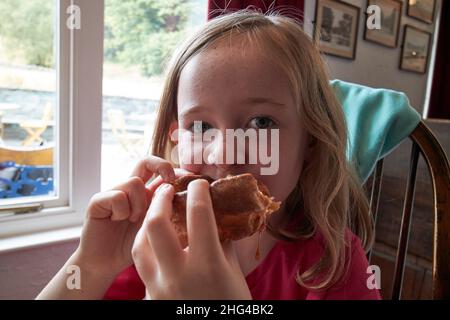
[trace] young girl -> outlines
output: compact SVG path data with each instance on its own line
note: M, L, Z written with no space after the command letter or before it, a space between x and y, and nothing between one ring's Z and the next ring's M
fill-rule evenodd
M170 64L156 124L151 157L139 162L130 179L112 190L95 195L89 205L79 247L66 264L37 298L88 298L141 299L145 296L155 299L381 299L378 290L372 288L365 253L371 246L373 234L367 201L351 164L346 158L347 136L343 112L329 84L324 64L317 49L296 21L281 16L242 11L217 18L209 22L179 49ZM195 180L189 184L187 206L188 248L182 249L170 220L174 191L169 182L178 176L192 173L205 175L214 179L249 172L266 185L275 199L282 202L281 210L271 215L264 232L238 241L220 243L206 180ZM275 175L261 175L262 164L223 164L221 157L227 151L221 139L202 142L208 161L193 165L187 147L196 131L194 121L201 121L201 132L213 128L223 132L227 129L279 129L279 168ZM68 289L66 269L74 264L80 271L80 289ZM170 156L176 145L180 166L176 170ZM183 138L173 142L170 135L177 129L183 129ZM254 256L260 240L260 259ZM146 186L146 182L155 174L159 176Z

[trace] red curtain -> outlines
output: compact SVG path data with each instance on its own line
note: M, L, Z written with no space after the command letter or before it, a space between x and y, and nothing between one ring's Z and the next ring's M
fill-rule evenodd
M208 0L208 19L211 19L222 14L242 9L256 9L264 13L273 10L277 10L284 15L298 20L303 21L304 0L271 0L267 1L265 0Z
M450 119L450 40L450 1L442 1L442 6L439 31L438 42L435 61L433 80L430 104L428 114L428 118Z

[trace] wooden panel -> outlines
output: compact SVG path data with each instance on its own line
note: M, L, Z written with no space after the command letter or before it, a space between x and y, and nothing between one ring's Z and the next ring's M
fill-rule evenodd
M402 290L402 294L401 298L405 300L412 299L432 299L431 274L430 270L431 266L429 262L422 260L417 261L417 257L409 255L406 261L404 276L404 280ZM393 283L392 280L394 271L395 259L395 249L382 245L377 244L373 252L371 264L379 266L381 271L381 292L383 299L391 299Z

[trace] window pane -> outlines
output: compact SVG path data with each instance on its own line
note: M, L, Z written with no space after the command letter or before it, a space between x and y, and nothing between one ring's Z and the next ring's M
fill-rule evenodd
M105 0L105 20L103 102L102 168L102 190L113 187L127 178L138 159L147 154L155 118L155 112L162 89L164 65L175 47L191 32L206 22L207 0Z
M55 195L54 170L53 156L55 147L55 117L56 97L55 93L56 83L55 48L56 4L55 0L0 0L0 205L4 204L12 199L23 199L30 196L46 196Z

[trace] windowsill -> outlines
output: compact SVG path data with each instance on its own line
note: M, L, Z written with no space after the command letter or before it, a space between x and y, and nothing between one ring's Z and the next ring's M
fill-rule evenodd
M0 239L0 254L8 252L16 251L53 244L65 242L79 239L81 234L82 226L73 227L31 234L12 237L4 239Z

